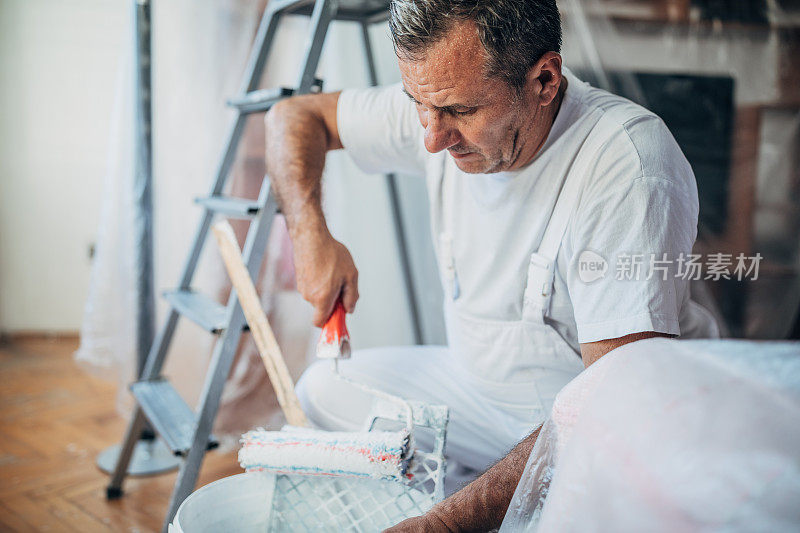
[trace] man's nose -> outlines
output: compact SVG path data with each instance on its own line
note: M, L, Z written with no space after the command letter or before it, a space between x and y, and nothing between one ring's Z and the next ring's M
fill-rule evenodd
M427 150L431 153L436 153L455 145L460 141L458 132L449 122L448 118L442 111L434 110L426 113L423 119L423 125L425 129L424 143Z

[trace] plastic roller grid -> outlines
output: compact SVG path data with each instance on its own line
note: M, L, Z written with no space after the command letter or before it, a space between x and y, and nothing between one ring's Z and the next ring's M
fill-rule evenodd
M438 480L439 460L429 454L417 451L417 460L413 466L413 479L406 485L391 481L380 481L351 478L327 478L314 476L278 475L273 502L271 531L352 531L363 532L381 530L408 517L423 514L435 504L434 489Z

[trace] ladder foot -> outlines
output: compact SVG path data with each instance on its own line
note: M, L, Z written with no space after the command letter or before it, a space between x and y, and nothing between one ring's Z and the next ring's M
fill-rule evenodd
M108 486L106 489L106 500L113 500L121 498L123 495L123 491L120 487L116 487Z

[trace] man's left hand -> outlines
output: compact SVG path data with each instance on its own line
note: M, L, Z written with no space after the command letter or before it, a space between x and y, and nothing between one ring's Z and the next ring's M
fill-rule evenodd
M409 518L386 530L384 533L415 533L419 532L434 533L449 533L451 530L440 520L434 515L427 513L417 517Z

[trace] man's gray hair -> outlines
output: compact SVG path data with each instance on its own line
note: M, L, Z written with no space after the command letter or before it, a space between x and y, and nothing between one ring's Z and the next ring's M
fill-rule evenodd
M501 77L515 90L520 91L525 84L526 76L531 67L548 51L561 52L561 28L559 11L554 0L392 0L390 4L390 17L389 22L394 47L398 57L409 60L418 60L431 45L442 39L454 23L465 20L475 21L480 39L489 57L488 75Z

